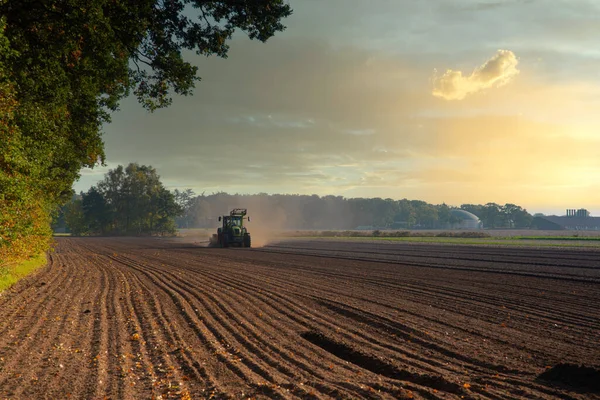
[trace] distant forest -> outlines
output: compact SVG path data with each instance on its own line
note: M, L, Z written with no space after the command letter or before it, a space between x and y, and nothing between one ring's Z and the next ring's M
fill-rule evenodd
M447 229L460 221L449 212L453 208L458 208L472 213L479 217L485 228L529 228L533 219L532 215L518 205L489 203L482 205L464 204L459 207L452 207L445 204L434 205L424 201L403 199L399 200L376 198L347 198L340 196L327 196L288 194L259 194L247 195L220 193L195 195L191 190L182 191L174 190L174 198L184 212L175 220L178 228L212 228L218 225L217 218L238 207L247 208L251 218L262 226L281 229L304 229L311 230L334 229L352 230L361 227L372 227L378 229Z
M84 193L74 196L56 215L53 225L54 232L70 232L74 235L170 235L175 233L177 228L215 228L219 225L218 217L227 214L234 208L246 208L254 226L272 229L321 230L392 229L449 229L459 225L460 219L451 213L451 209L461 209L478 216L485 228L530 228L533 218L526 210L517 205L489 203L483 205L469 204L453 207L443 204L434 205L421 200L369 198L347 198L340 196L329 196L286 194L256 194L248 195L220 193L196 195L191 189L170 191L164 187L154 167L131 163L125 167L120 165L106 174L104 179Z

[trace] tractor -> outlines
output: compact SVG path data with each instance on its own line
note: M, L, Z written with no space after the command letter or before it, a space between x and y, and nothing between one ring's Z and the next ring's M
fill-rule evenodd
M219 221L222 221L222 226L217 229L217 234L213 234L210 241L212 246L223 247L236 246L251 248L251 238L250 234L244 226L244 219L250 221L250 217L245 217L247 213L247 209L236 208L231 211L229 215L219 216Z

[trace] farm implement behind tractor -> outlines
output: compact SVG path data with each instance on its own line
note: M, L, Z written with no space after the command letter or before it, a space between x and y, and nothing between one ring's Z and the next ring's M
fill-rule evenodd
M246 247L251 248L251 238L250 234L244 226L244 219L250 221L250 217L245 217L247 213L247 209L236 208L231 211L229 215L219 216L219 221L222 221L222 226L217 229L217 234L213 234L210 240L210 247L225 247L233 246Z

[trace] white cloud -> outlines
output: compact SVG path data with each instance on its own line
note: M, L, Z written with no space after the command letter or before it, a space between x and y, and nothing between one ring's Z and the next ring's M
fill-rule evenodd
M499 50L496 54L484 64L476 68L470 76L463 76L462 72L449 69L443 75L439 77L434 74L433 81L433 95L448 100L462 100L468 95L493 87L500 87L506 84L520 72L517 68L518 60L513 52L508 50Z

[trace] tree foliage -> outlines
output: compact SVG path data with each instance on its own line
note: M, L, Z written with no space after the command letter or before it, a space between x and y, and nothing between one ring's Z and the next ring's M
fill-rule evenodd
M183 50L195 50L199 55L227 57L228 42L236 28L246 31L250 38L265 41L284 28L280 20L291 14L290 6L279 0L204 1L200 0L93 0L85 2L74 0L0 0L0 14L5 22L5 48L1 56L10 79L15 83L18 106L15 110L16 121L24 136L28 157L35 158L43 165L48 194L69 198L72 184L82 166L92 167L105 158L100 130L103 123L109 121L109 113L118 109L119 100L133 92L149 111L171 104L171 93L189 95L198 79L197 68L183 58Z
M464 204L459 208L441 204L431 204L421 200L369 198L346 198L339 196L276 194L233 195L221 192L208 195L203 194L196 196L190 188L184 191L162 192L173 199L165 203L177 210L161 215L175 215L176 228L215 228L218 224L218 216L228 214L232 208L248 208L253 220L263 229L350 230L361 227L371 229L452 229L461 227L459 218L451 213L452 209L461 209L477 215L485 228L519 228L526 229L531 227L532 217L525 209L513 204L499 205L490 202L484 205ZM124 194L129 192L122 183L116 186L115 182L124 182L126 169L120 167L107 174L105 178L98 186L105 197L115 199L109 201L111 221L103 230L97 225L99 218L86 222L83 232L94 233L141 233L135 228L140 224L133 221L132 216L127 217L128 204L138 207L144 200L126 200ZM83 215L85 199L96 196L94 187L79 199L69 204L65 211L68 226L75 233L81 234L79 215ZM150 227L149 222L140 225Z
M483 223L485 227L492 228L529 228L533 220L533 216L527 212L527 210L515 204L508 203L503 206L495 203L488 203L484 205L465 204L461 205L461 209L472 213L478 216Z
M252 39L265 41L284 28L280 21L291 14L291 8L282 0L237 0L233 1L187 0L42 0L0 0L0 194L0 257L17 259L38 251L49 243L49 212L58 204L68 201L72 195L72 186L82 167L92 167L106 158L100 129L125 96L134 94L145 108L151 111L171 105L171 94L190 95L199 78L197 68L184 58L184 51L194 51L199 55L227 57L229 41L236 30L242 30ZM165 223L158 217L155 223ZM166 199L156 201L163 205Z
M447 229L459 226L460 219L451 213L452 207L445 204L430 204L421 200L369 198L345 198L341 196L295 195L276 194L236 195L220 193L190 197L191 192L183 196L181 192L177 192L186 199L180 203L184 209L183 213L177 220L179 228L212 228L216 226L217 216L229 213L231 208L240 207L247 208L252 215L254 221L260 221L261 226L275 228L326 230L331 229L354 229L361 227L403 229ZM480 218L484 227L497 228L529 228L531 223L531 215L521 207L511 204L500 206L489 203L485 205L461 205L462 209L472 212Z
M6 65L5 58L0 56L0 268L5 268L18 262L46 248L51 232L49 227L51 204L45 195L43 175L37 160L27 157L26 150L29 142L18 125L17 112L19 105L16 86L11 79ZM3 34L3 24L0 20L0 55L8 55L12 53L9 47L9 42Z
M155 169L150 166L139 165L134 162L125 167L120 165L106 174L104 179L84 193L76 197L64 207L65 221L73 235L136 235L173 234L175 230L175 218L182 213L183 209L176 201L175 195L164 187Z

